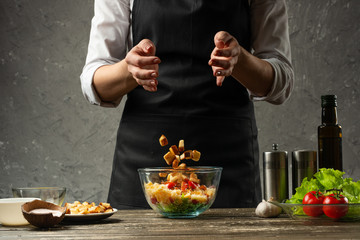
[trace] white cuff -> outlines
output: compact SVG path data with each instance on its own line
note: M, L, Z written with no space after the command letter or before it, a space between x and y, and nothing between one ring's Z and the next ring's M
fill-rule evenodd
M101 62L97 62L95 63L89 64L85 66L86 70L84 68L80 77L81 83L82 92L87 101L94 105L96 105L104 107L108 107L112 108L116 107L120 104L121 100L121 98L118 100L114 102L105 102L101 100L96 91L93 84L93 77L96 70L100 67L106 65L110 64L109 63Z
M256 101L266 101L270 103L278 105L283 103L287 101L291 94L293 88L294 82L294 73L292 67L276 58L263 59L263 60L269 62L273 68L275 73L274 82L270 91L267 95L263 97L259 97L255 95L250 91L248 89L249 95L251 100Z

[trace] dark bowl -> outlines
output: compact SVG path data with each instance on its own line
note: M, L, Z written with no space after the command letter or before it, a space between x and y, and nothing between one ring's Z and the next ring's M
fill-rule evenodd
M64 219L66 210L66 207L62 207L58 205L43 201L39 200L34 200L34 201L23 204L21 208L22 210L23 215L28 222L33 225L40 228L47 228L52 227L58 224ZM58 211L53 214L52 212L42 213L38 213L32 212L30 211L35 210L37 209L44 209Z

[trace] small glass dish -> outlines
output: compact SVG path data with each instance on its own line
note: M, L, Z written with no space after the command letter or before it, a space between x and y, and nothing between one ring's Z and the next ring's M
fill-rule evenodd
M221 167L193 167L182 170L181 169L165 168L158 167L160 168L146 168L138 169L140 179L146 199L152 209L166 217L171 218L192 218L196 217L208 209L214 202L219 185L222 169ZM175 184L169 185L169 176L179 177L181 179ZM195 173L198 180L194 182L189 180L194 179Z
M295 220L318 221L318 220L323 221L360 221L360 204L350 204L352 203L346 204L293 204L289 203L269 202L282 208L283 211L291 218ZM335 212L334 213L333 217L330 217L325 214L318 216L310 216L305 213L304 210L308 212L314 212L324 210L324 206L329 211ZM339 217L335 217L336 214Z
M12 192L14 197L17 198L26 198L30 197L34 198L38 198L44 201L52 203L61 206L63 203L65 199L66 192L66 188L64 187L21 187L19 188L12 188Z

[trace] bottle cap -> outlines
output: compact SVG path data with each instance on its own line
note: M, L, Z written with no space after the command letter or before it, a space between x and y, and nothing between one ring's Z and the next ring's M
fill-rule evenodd
M337 96L335 95L324 95L322 96L321 97L321 106L324 107L337 107Z

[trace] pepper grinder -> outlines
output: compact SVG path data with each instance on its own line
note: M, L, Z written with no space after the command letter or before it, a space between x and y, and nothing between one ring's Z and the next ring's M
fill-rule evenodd
M287 151L278 151L278 144L274 143L272 146L273 151L267 152L263 152L263 167L264 175L263 173L264 179L264 196L265 200L269 200L271 198L276 201L281 202L284 200L288 199L288 155Z
M296 190L297 187L301 186L301 184L304 178L307 178L309 181L317 171L317 152L312 150L297 150L292 152L292 194L295 194Z

